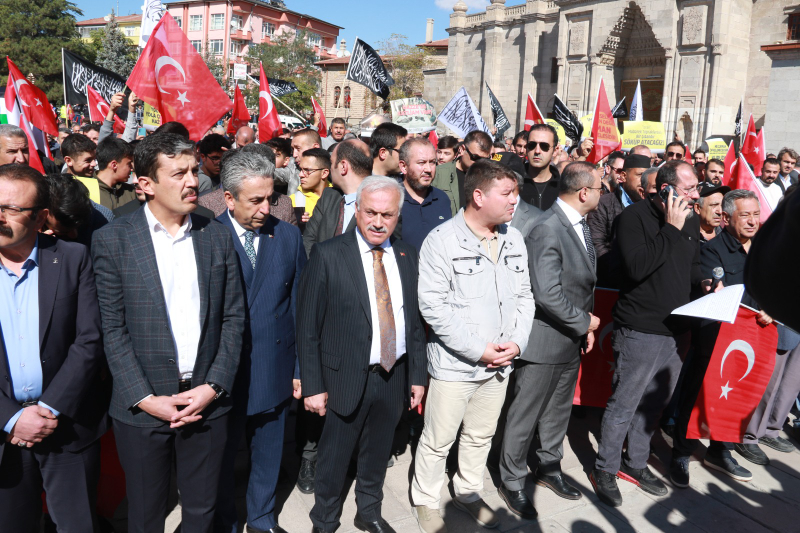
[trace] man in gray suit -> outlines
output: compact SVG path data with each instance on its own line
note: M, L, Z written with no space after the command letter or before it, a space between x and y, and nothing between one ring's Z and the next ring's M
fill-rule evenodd
M591 350L594 332L600 319L591 314L596 280L596 258L585 216L596 208L603 190L600 175L590 163L574 161L564 169L559 182L559 196L554 205L539 218L526 239L530 269L531 284L536 304L536 312L527 347L518 363L514 399L508 413L500 465L502 485L498 491L512 512L524 517L535 513L530 500L523 490L527 473L526 457L534 434L538 431L540 443L537 453L539 464L536 473L536 483L567 499L579 499L582 495L563 478L560 465L563 454L563 441L567 428L582 353Z

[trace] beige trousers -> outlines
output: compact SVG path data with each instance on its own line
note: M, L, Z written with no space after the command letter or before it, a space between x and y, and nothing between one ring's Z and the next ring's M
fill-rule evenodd
M458 451L458 470L453 479L456 498L461 502L470 503L480 499L487 458L505 397L508 380L495 376L482 381L450 382L431 379L425 409L424 429L417 448L411 490L412 504L439 508L441 489L445 479L446 459L460 428L462 429Z

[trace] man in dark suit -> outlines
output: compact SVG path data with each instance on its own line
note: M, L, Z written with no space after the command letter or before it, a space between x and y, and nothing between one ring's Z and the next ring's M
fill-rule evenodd
M42 508L41 493L45 491L49 512L59 531L92 531L99 469L100 436L107 430L107 396L103 397L100 376L103 359L99 311L89 251L83 245L60 241L51 236L38 233L48 217L48 186L41 174L27 165L9 164L0 167L0 327L2 334L0 357L5 363L6 375L0 386L0 497L0 530L20 533L38 532Z
M355 201L357 189L361 183L372 172L372 159L368 146L360 140L349 140L338 143L331 154L331 179L334 187L326 188L315 206L314 212L307 224L303 236L304 245L307 255L310 255L313 246L355 228ZM297 483L298 490L306 494L314 493L315 488L316 466L318 445L325 419L313 412L300 410L297 415L296 434L295 438L301 462Z
M305 408L327 418L320 442L315 504L310 514L315 532L332 532L338 528L343 502L342 493L349 464L354 448L358 447L357 506L356 527L371 533L394 533L381 515L382 489L395 428L405 405L413 409L421 402L427 380L425 340L417 302L417 255L414 248L390 236L395 227L403 201L403 188L393 178L372 176L364 180L357 190L356 230L315 246L301 280L297 318L297 341Z
M114 382L110 412L112 418L120 460L125 472L129 507L129 532L163 531L172 465L177 464L177 483L181 496L183 531L211 532L227 426L227 415L232 402L230 397L241 351L245 312L240 269L229 229L193 214L197 200L197 167L192 144L177 134L159 132L142 140L136 148L135 159L139 185L147 197L147 204L131 215L115 221L94 234L92 250L103 326L105 352Z
M499 492L512 511L523 516L532 504L524 492L528 450L536 432L539 436L537 484L549 488L561 497L578 500L582 495L563 478L560 465L563 454L563 442L569 420L582 351L592 349L593 331L599 326L599 318L592 316L596 258L585 215L596 208L603 190L601 176L592 164L574 161L565 168L559 180L559 197L551 208L542 215L526 238L530 268L531 284L536 304L536 313L527 348L522 354L516 370L515 398L510 407L504 436L500 467L503 484Z
M234 406L229 419L229 433L225 451L215 519L217 531L234 533L238 531L234 470L236 455L244 432L248 440L251 467L247 491L247 533L285 533L274 516L275 494L282 454L285 421L294 386L299 387L299 368L297 364L295 346L295 321L296 297L300 274L307 260L299 229L270 215L274 167L267 159L243 149L232 154L223 161L220 175L228 209L216 219L230 230L239 261L247 304L247 316L241 360L233 393Z

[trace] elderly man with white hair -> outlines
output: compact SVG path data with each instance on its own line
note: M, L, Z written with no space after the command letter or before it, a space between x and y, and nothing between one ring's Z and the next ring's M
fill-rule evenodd
M381 516L382 490L395 428L403 411L420 405L427 379L424 330L419 315L417 293L417 254L414 248L392 237L404 199L404 189L393 178L370 176L363 180L356 191L355 210L356 228L314 246L302 275L297 303L297 350L300 362L301 392L306 410L327 418L319 444L314 506L310 514L314 532L333 532L338 528L343 504L342 494L353 449L358 449L356 491L357 513L354 526L369 533L393 533L392 529Z

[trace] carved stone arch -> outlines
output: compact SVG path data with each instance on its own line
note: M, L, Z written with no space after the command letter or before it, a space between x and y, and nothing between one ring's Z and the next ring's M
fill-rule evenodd
M622 15L613 26L608 37L598 53L602 65L618 67L655 66L666 64L666 50L656 36L651 25L639 5L631 1L624 10Z

